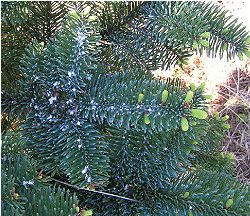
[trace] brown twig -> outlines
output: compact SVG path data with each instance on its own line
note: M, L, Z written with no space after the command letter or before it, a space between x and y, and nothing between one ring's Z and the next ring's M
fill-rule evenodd
M43 174L41 175L47 178L52 180L61 184L63 184L76 189L79 190L88 191L93 193L97 193L100 194L114 197L126 200L135 202L140 203L141 203L140 201L133 199L117 195L108 193L89 189L83 188L81 188L75 185L64 182L53 178L49 176L43 175Z

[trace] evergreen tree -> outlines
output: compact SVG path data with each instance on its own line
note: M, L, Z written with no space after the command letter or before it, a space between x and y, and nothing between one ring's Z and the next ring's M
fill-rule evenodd
M212 116L208 111L208 95L204 95L204 82L198 88L193 85L186 86L178 79L161 80L154 77L151 72L158 68L166 69L175 64L187 64L188 58L195 53L207 53L208 56L225 55L230 59L237 56L242 59L244 54L250 58L249 48L250 38L244 27L235 20L222 8L211 3L170 1L172 2L91 2L43 3L51 6L50 12L39 6L39 2L12 3L8 2L2 3L4 26L12 25L5 33L2 43L6 53L3 59L11 63L12 48L4 47L17 36L16 29L28 20L32 20L32 24L29 28L34 30L14 64L3 68L2 74L8 74L7 69L21 76L13 83L6 82L2 91L2 114L10 123L5 125L2 141L2 196L1 201L2 215L183 215L248 215L250 198L249 187L235 178L232 172L233 162L230 156L221 154L220 142L223 138L223 131L230 127L225 122L228 117ZM39 29L45 19L49 21L52 13L57 25ZM10 11L21 19L18 24L8 15ZM20 15L19 6L22 5L24 14ZM22 42L11 45L18 49ZM71 8L75 8L76 12L67 12Z

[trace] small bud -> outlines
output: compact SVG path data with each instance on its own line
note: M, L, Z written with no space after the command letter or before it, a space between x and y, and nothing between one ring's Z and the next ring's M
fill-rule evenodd
M223 31L223 33L227 33L229 31L228 28L225 28Z
M97 16L88 16L90 17L86 20L89 22L95 21L97 18Z
M225 206L226 208L227 209L233 205L233 199L231 198L230 197L227 201Z
M203 98L206 99L212 99L214 97L211 95L204 95Z
M199 119L206 119L207 117L207 113L204 111L200 109L192 109L191 112L191 116Z
M78 212L80 211L80 210L78 206L75 208L77 213Z
M139 94L138 101L139 105L141 103L144 96L144 94Z
M193 91L188 91L184 101L187 103L190 103L193 97Z
M223 158L224 160L225 157L223 152L220 153L221 158Z
M250 36L246 39L245 44L245 45L249 45L250 43Z
M166 90L165 89L162 93L162 102L165 103L168 97L168 91Z
M84 16L88 15L91 9L90 5L89 7L88 5L84 10L83 14Z
M147 112L144 112L144 120L145 124L150 124L150 122Z
M42 176L39 176L38 179L42 179Z
M11 196L16 200L20 199L17 197L21 196L17 193L15 193Z
M205 86L205 82L202 82L198 88L202 90L203 90Z
M201 39L200 38L199 43L206 47L209 46L209 42L205 40Z
M205 32L201 34L200 37L205 38L206 38L210 37L210 33L209 32Z
M183 197L184 199L188 197L189 196L189 192L185 192L184 196Z
M187 131L189 127L187 119L184 117L182 117L181 120L181 126L183 131Z
M250 58L250 51L246 49L245 50L244 52L247 57Z
M229 117L230 116L226 115L220 119L222 120L220 121L226 121Z
M226 153L226 158L231 160L233 157L233 153L228 153L227 155Z
M195 84L194 83L190 83L190 87L191 91L195 92Z
M83 212L83 216L88 216L93 214L92 210L87 210Z
M227 130L230 129L230 125L228 124L222 124L222 127Z

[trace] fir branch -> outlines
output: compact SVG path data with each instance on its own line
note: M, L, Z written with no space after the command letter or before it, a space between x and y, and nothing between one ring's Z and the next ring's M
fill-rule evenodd
M125 50L133 57L137 60L139 65L143 65L144 69L146 70L148 69L144 62L143 62L142 58L139 57L135 50L132 51L131 49L124 44L117 41L114 37L114 36L109 35L111 36L109 36L110 40L108 41L113 42L113 44L118 46L119 48L119 46Z
M177 51L172 48L174 47L169 46L167 43L161 44L159 40L157 40L156 36L147 32L140 27L134 23L135 24L131 23L130 24L130 28L131 26L134 30L134 31L138 30L146 36L150 38L149 39L155 42L157 48L158 47L162 46L164 47L168 50L169 50L171 54L169 55L176 55L179 60L183 60L183 56L182 58L181 55ZM145 28L145 26L142 27Z
M190 56L194 50L203 51L210 41L210 46L207 51L211 53L221 52L221 42L230 41L227 52L230 56L248 47L250 39L245 41L245 31L233 22L229 24L224 11L210 3L180 2L152 2L146 3L122 2L66 3L78 8L84 13L72 13L62 22L55 23L61 26L53 39L49 39L47 44L32 39L19 68L24 79L18 81L17 89L6 88L2 93L3 114L10 119L21 114L20 130L22 137L27 138L22 146L13 138L11 145L3 142L2 161L3 167L4 197L10 198L11 202L4 207L4 214L11 215L18 214L20 209L27 215L42 214L68 215L83 214L85 207L79 212L79 206L89 205L97 215L188 215L233 215L249 213L249 188L226 174L226 166L230 164L222 160L217 153L225 124L225 119L208 115L207 102L203 94L204 82L197 89L193 84L189 86L182 85L180 80L171 80L161 81L153 77L150 71L161 66L167 68L176 63L185 63L184 58ZM68 192L59 188L51 189L50 185L45 183L46 179L77 192L77 196L70 197ZM58 10L57 3L40 3L50 11ZM38 3L33 2L35 8L32 15L40 18ZM193 44L196 39L211 37L199 45ZM44 176L36 171L36 166L45 171L47 178L40 179ZM100 186L102 191L91 191L96 186ZM25 204L19 203L18 196L20 200L27 199ZM210 168L218 172L201 171ZM46 26L37 36L48 30ZM228 26L229 34L222 29ZM62 19L59 13L55 20ZM191 172L195 165L199 169ZM87 4L95 7L86 8ZM19 185L14 191L14 184ZM103 34L102 41L99 32ZM7 47L12 43L6 42ZM53 34L49 29L48 34Z

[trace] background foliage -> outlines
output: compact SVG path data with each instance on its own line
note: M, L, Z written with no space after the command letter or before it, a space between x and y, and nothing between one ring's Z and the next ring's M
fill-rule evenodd
M2 111L2 215L75 215L176 215L247 215L249 211L249 187L232 177L232 161L230 156L220 154L220 142L223 138L223 131L229 127L225 122L227 118L209 114L207 107L207 95L203 94L204 82L199 87L183 85L179 79L159 80L150 73L157 68L167 69L173 64L185 65L192 54L206 52L208 56L225 55L230 59L238 55L241 59L243 54L249 57L249 37L243 26L228 16L223 9L210 3L196 2L2 2L2 9ZM76 12L68 11L75 8Z

